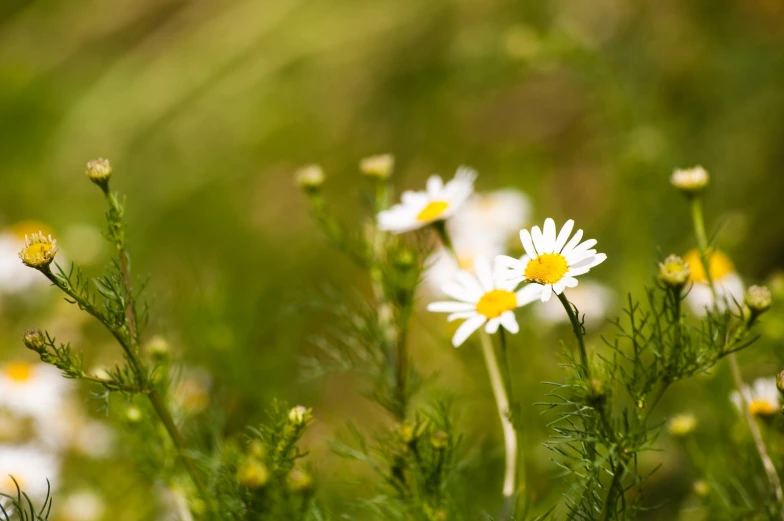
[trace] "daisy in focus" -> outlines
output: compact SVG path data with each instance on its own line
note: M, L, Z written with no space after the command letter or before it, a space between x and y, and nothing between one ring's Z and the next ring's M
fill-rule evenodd
M526 254L520 260L506 256L498 256L495 261L502 272L503 278L515 283L523 281L532 282L542 285L541 300L546 303L553 294L559 295L567 288L577 287L578 282L576 277L586 273L606 259L605 253L597 253L593 247L597 242L594 238L580 243L584 233L581 229L571 236L574 225L574 220L568 220L557 234L554 219L549 218L545 220L543 232L538 226L534 226L529 234L527 229L520 230L520 238Z
M58 479L60 468L60 462L57 457L33 445L0 445L0 492L15 497L17 493L17 485L33 499L40 500L46 497L49 483L53 491Z
M744 400L749 412L753 416L771 416L779 412L781 408L779 393L776 384L775 378L760 378L754 381L753 386L746 385L743 389L743 400L741 400L741 395L738 391L734 391L731 395L731 400L739 410L742 410Z
M0 407L22 416L26 416L38 419L45 419L53 415L59 414L68 397L70 386L68 381L62 377L58 369L42 363L31 363L19 361L14 361L0 365Z
M449 313L448 321L466 319L458 328L452 339L453 346L458 347L475 331L484 325L486 333L493 334L501 327L512 333L516 333L520 330L513 311L540 298L542 287L535 285L527 285L515 293L517 282L499 280L498 270L494 273L488 261L479 257L475 262L476 277L467 271L459 271L455 280L443 287L443 292L456 300L430 303L427 307L428 311Z
M401 203L379 213L377 218L379 229L397 233L401 233L421 228L432 223L445 220L455 214L473 193L473 186L476 175L475 171L466 167L459 167L453 179L445 183L439 175L433 175L427 181L426 190L417 192L407 191L402 194Z
M734 302L742 303L744 299L744 286L740 277L735 271L733 264L727 255L717 250L710 250L708 263L714 291L718 300L715 304L719 311L724 312L728 306L733 306ZM708 281L699 250L693 249L684 256L684 261L688 264L690 272L689 279L690 287L686 296L686 300L695 315L704 316L709 308L714 307L714 296Z

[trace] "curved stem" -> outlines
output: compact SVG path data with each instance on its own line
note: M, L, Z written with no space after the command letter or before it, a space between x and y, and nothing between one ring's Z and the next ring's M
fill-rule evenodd
M505 468L502 492L504 500L504 513L511 513L516 485L517 441L515 429L509 417L510 409L509 401L491 339L487 333L480 331L480 340L489 378L494 395L502 427L505 447Z
M571 304L562 292L558 297L567 313L573 329L574 334L578 342L581 362L586 374L587 379L591 377L591 370L589 364L584 338L584 330Z

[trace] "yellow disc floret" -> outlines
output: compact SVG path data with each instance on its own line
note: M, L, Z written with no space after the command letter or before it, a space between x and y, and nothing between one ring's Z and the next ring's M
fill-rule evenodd
M549 284L554 284L561 280L568 271L568 264L565 258L559 253L547 253L529 261L525 269L525 276L527 280L539 283L544 285Z
M449 203L444 201L431 201L423 208L417 216L417 220L421 222L436 220L444 213L449 206Z
M477 303L476 308L477 312L489 319L496 318L505 312L517 308L517 299L515 293L504 290L497 289L488 292L483 295Z
M778 409L776 405L769 400L760 398L758 398L749 402L748 406L750 414L754 416L770 416L776 413Z
M32 236L25 236L25 241L23 249L19 253L19 257L25 265L35 268L40 268L49 265L53 260L57 252L57 241L52 239L51 235L45 236L42 231L38 233L33 233Z
M722 279L735 271L734 266L728 256L717 250L708 250L708 262L711 278L714 282ZM695 283L706 283L708 282L699 250L693 249L685 255L684 260L689 266L690 274L689 281Z
M12 362L4 365L3 371L7 377L13 381L21 383L31 380L33 369L31 364L23 362Z

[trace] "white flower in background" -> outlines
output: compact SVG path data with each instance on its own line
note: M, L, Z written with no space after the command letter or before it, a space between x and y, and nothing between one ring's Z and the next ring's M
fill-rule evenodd
M182 369L180 374L173 385L171 391L172 400L177 410L183 414L197 414L204 411L208 407L210 399L210 390L212 386L212 376L206 369L190 367Z
M25 247L25 238L43 231L44 235L49 235L48 227L40 223L32 222L22 222L7 228L0 233L0 293L7 293L12 294L22 292L33 286L39 286L44 287L50 284L48 280L35 270L24 265L19 256L20 251Z
M59 478L60 462L57 457L38 447L31 445L0 445L0 492L13 496L18 492L14 480L18 483L19 487L33 499L38 500L45 498L48 490L47 479L51 485L51 489L55 490Z
M692 194L698 193L709 184L709 173L701 166L694 166L696 167L685 169L676 169L671 177L671 184L685 193Z
M743 303L745 290L742 280L736 272L732 263L728 256L717 250L709 252L708 263L711 277L718 301L715 306L721 311L725 311L729 307L736 308L736 301L739 305ZM684 257L684 261L689 265L690 272L689 283L684 291L688 291L685 299L695 315L704 316L708 310L714 306L714 298L701 258L700 252L696 249L688 252Z
M102 518L106 509L103 499L93 491L89 490L83 490L70 494L59 501L57 510L63 521L93 521Z
M581 243L583 231L579 230L570 238L574 225L574 220L568 220L557 235L554 219L548 218L544 224L544 232L535 225L530 233L524 229L520 231L520 237L526 253L520 260L505 256L497 256L496 262L502 270L504 278L514 282L527 281L542 285L541 301L545 302L549 300L553 292L559 296L566 288L572 288L578 285L576 277L586 273L606 259L606 255L591 248L598 242L594 238Z
M454 278L459 270L473 272L474 259L480 257L492 259L499 255L506 253L509 242L528 221L531 207L528 197L520 191L510 190L502 190L483 194L473 194L459 212L447 221L447 229L451 238L455 254L442 247L429 257L424 277L424 282L430 291L438 294L443 286Z
M781 407L779 391L778 391L775 378L758 378L753 384L753 386L746 385L743 389L743 397L750 413L754 416L770 416L778 413ZM734 391L731 395L731 400L740 411L742 407L742 402L740 392Z
M0 364L0 408L4 408L17 414L37 418L44 418L60 414L61 408L67 397L71 386L67 380L63 378L57 368L41 363L33 363L17 361Z
M597 282L588 280L582 282L577 287L566 290L567 299L578 308L581 314L585 312L585 327L594 327L602 323L614 306L615 298L614 292L606 286ZM553 299L534 307L534 313L541 323L551 325L569 322L569 318L559 301Z
M475 262L476 276L466 271L458 272L456 280L443 288L443 292L457 301L435 302L427 306L428 311L450 313L447 320L465 319L452 338L453 346L458 347L476 330L484 325L487 333L494 334L500 326L512 333L516 333L520 330L513 311L538 299L542 291L541 286L527 285L515 293L516 282L500 281L497 274L493 272L487 259L478 258Z
M38 436L41 442L45 447L55 451L71 450L92 458L100 458L108 456L113 449L114 441L114 431L101 421L91 419L76 403L63 401L56 413L51 413L47 415L37 415L34 420L34 425Z
M476 172L469 168L460 166L454 178L445 184L440 176L434 175L427 180L426 191L407 191L402 194L401 203L379 213L377 218L379 228L396 233L401 233L421 228L433 222L444 220L454 215L473 193L473 186L476 176Z

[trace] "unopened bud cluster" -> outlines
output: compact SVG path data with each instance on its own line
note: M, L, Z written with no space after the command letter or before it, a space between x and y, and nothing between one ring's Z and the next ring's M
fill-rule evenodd
M394 156L387 154L366 157L360 161L360 171L364 174L371 177L376 177L383 180L388 179L391 175L394 168Z
M701 166L697 166L687 169L679 169L675 170L671 177L671 184L686 194L692 196L701 192L709 183L709 173Z
M24 334L23 340L26 347L40 354L46 352L46 336L38 329L28 329Z
M675 288L679 288L685 285L690 276L690 266L680 257L671 253L663 262L659 263L659 279L668 286Z
M105 191L108 189L108 183L113 171L109 160L102 158L101 158L87 162L86 174L89 179Z
M749 309L754 313L758 314L768 310L772 304L772 296L770 291L767 287L754 285L749 288L745 296L745 302Z

